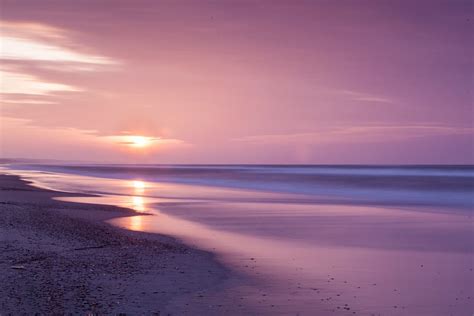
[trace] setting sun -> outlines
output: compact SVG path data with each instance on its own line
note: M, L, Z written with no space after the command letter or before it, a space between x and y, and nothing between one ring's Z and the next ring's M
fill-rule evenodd
M106 139L115 143L138 149L143 149L154 145L158 142L163 143L162 139L158 137L149 136L133 135L118 135L116 136L106 136Z
M130 136L129 141L130 141L130 145L134 147L146 147L150 145L152 143L153 139L149 137L143 136Z

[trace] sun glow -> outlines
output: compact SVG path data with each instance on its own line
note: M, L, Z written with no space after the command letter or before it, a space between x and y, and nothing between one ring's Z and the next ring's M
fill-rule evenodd
M128 148L129 152L142 153L147 153L151 150L172 148L178 146L186 146L187 144L183 141L178 139L168 138L163 138L159 136L146 136L134 134L128 136L128 132L121 132L127 135L119 135L103 136L102 139L110 143L114 143L119 145L123 148Z
M146 147L150 145L152 143L153 139L149 137L141 136L130 136L129 141L130 141L130 145L134 147Z

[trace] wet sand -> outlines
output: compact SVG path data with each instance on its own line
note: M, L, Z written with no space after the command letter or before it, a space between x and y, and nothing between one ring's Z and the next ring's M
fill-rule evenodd
M208 314L220 314L226 306L208 304L213 298L208 295L232 279L228 271L216 261L210 253L183 246L174 240L161 235L127 231L105 224L105 220L133 215L134 211L120 207L56 201L51 197L70 196L74 194L49 191L30 186L16 176L0 175L0 295L0 314L84 314L88 313L113 314L117 313L158 315L192 314L192 310L200 310ZM241 305L241 311L245 313L245 307Z
M472 217L467 215L374 207L338 205L292 205L240 203L183 202L179 203L161 203L155 207L160 211L153 216L141 216L112 220L115 224L131 229L168 234L179 237L191 244L217 253L222 261L234 270L243 272L259 280L251 297L239 292L245 301L261 308L266 313L274 315L441 315L471 315L474 308L473 235Z

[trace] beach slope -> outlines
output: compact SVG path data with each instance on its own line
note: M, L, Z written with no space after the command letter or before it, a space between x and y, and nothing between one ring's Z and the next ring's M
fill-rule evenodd
M53 200L52 197L70 196L75 194L49 191L34 187L15 176L0 175L0 270L0 314L67 314L71 313L80 314L90 313L109 314L125 313L130 314L166 315L174 313L173 301L183 301L182 297L204 297L206 289L214 288L226 278L228 271L216 262L211 254L184 246L172 239L164 236L127 231L104 224L104 220L122 216L130 216L134 214L132 210L112 206L72 203ZM193 313L191 303L188 310L186 305L179 306L179 314Z

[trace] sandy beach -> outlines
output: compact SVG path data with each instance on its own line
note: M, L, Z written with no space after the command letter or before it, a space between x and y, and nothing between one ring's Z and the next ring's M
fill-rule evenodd
M474 316L474 123L472 89L472 0L303 0L84 0L80 1L36 0L0 0L0 315L299 316Z
M88 313L109 314L134 314L160 315L187 314L187 305L206 299L206 290L218 287L221 282L228 277L228 271L216 262L211 254L186 247L169 238L158 235L127 231L102 223L108 219L133 215L133 210L110 206L73 203L54 201L50 197L69 196L74 194L47 191L30 186L25 182L14 176L0 175L0 265L2 272L0 278L0 314L84 314ZM206 304L206 312L213 313L214 307ZM181 304L183 297L188 297L185 304Z
M53 314L75 313L189 315L311 315L318 315L469 315L474 305L472 253L472 214L458 205L462 198L445 200L456 204L452 208L441 207L436 199L431 207L410 205L403 199L396 205L377 204L338 198L339 202L313 196L213 186L107 178L32 170L5 169L9 174L0 177L0 193L1 263L3 268L0 313ZM381 193L372 188L372 197L384 197ZM457 185L463 187L466 181L457 179ZM438 178L451 186L451 179ZM420 201L427 201L426 195L421 195ZM133 168L128 172L142 172Z

